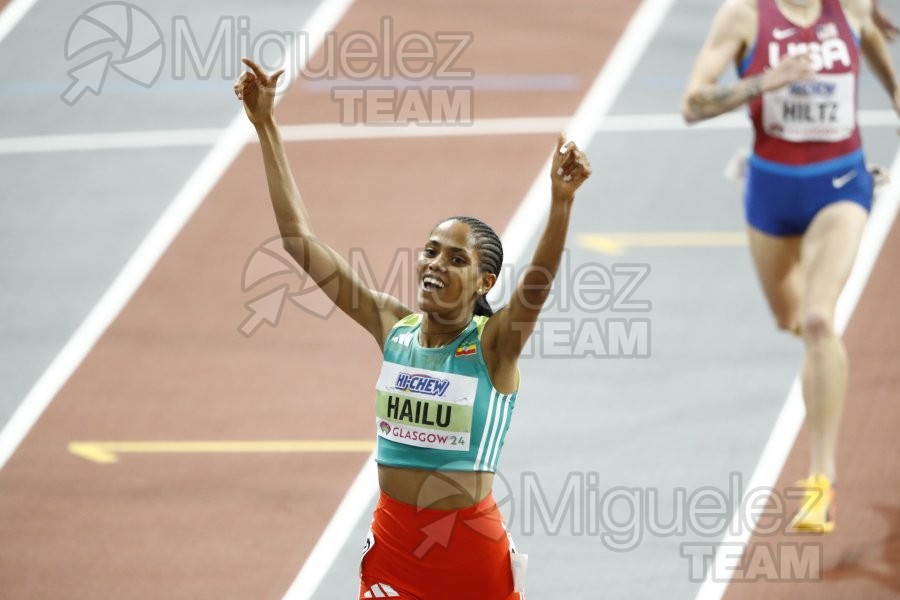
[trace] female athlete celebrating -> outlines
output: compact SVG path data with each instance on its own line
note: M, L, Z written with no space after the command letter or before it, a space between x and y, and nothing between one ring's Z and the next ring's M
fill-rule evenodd
M520 597L521 586L514 583L510 543L490 490L519 385L517 362L545 301L561 260L575 191L592 174L585 155L560 135L552 163L550 217L530 263L506 307L493 313L484 297L497 281L503 257L500 241L492 229L473 217L455 217L444 220L431 231L416 264L418 314L393 297L367 288L344 259L316 237L288 164L273 113L274 89L282 70L270 76L248 58L243 61L251 70L242 74L234 88L259 136L272 204L285 249L341 310L367 330L383 352L384 362L376 387L377 456L380 495L361 568L360 598L384 597L432 600L470 598L506 600ZM427 543L436 526L446 533L437 543ZM448 486L466 493L447 495Z
M754 150L749 162L745 199L750 246L760 280L779 327L802 337L806 348L802 379L812 453L806 496L792 524L798 530L828 532L834 528L834 494L836 441L847 384L848 365L844 347L833 327L835 306L855 258L872 199L872 181L863 161L856 106L860 54L865 58L900 112L900 93L883 36L873 18L872 0L725 0L694 67L683 102L683 113L688 123L711 118L749 102L755 134ZM717 85L717 81L729 64L736 64L742 79L733 85Z

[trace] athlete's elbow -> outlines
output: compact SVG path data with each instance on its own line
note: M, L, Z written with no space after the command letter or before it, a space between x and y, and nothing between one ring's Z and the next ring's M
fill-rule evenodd
M282 233L282 245L287 254L294 258L298 263L303 264L307 251L307 238L301 234L290 234Z
M702 120L702 117L694 107L689 97L682 102L681 111L682 117L687 125L692 125Z

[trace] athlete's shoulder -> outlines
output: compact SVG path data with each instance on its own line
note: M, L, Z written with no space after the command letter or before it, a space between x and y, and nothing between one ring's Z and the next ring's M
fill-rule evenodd
M716 37L727 39L742 43L751 43L755 39L759 18L758 0L725 0L719 10L714 24Z
M411 313L399 320L393 325L391 329L394 329L400 327L413 327L420 324L422 320L422 315L418 313Z
M855 22L861 25L871 19L873 8L873 0L839 0L840 5L846 16Z
M740 22L750 22L755 23L758 18L759 7L758 6L758 0L725 0L720 9L722 13L732 19L736 19Z

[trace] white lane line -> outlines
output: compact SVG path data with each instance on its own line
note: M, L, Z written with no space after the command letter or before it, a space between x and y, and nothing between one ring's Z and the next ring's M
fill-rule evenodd
M565 126L568 121L568 116L550 116L544 117L476 119L470 125L455 125L429 124L401 126L385 125L379 126L369 125L346 126L329 124L291 125L282 127L286 139L290 141L305 141L403 138L438 137L529 134L554 132Z
M180 130L139 131L104 133L33 136L0 139L0 154L22 154L119 149L157 148L187 146L213 146L224 133L225 129L186 129Z
M569 117L561 116L550 117L477 119L471 125L451 126L431 125L387 126L323 124L289 125L281 126L282 136L285 142L339 140L438 137L529 134L554 132L566 126ZM106 133L0 138L0 154L20 154L50 152L213 145L222 133L222 129L188 129L182 130L140 131Z
M568 137L573 140L582 148L586 148L604 123L615 122L616 117L606 116L673 4L675 0L643 0L603 68L577 110L566 130ZM517 263L523 255L528 244L548 215L549 209L547 175L549 171L552 157L548 158L503 234L504 253L509 262ZM505 304L511 291L511 285L506 288L489 294L489 299L492 303ZM638 122L641 116L629 119Z
M0 42L2 42L5 38L15 27L25 15L33 6L37 0L12 0L0 14Z
M602 118L609 110L675 0L643 0L612 53L566 128L568 135L583 147L592 139ZM307 600L312 597L340 549L344 547L352 530L363 514L377 491L374 461L368 460L317 544L297 578L284 598L288 600ZM521 260L529 242L545 219L549 209L549 187L547 176L550 166L549 157L502 235L506 262L515 264ZM357 484L362 481L370 481L370 485Z
M187 221L246 144L252 128L248 124L242 108L226 129L222 131L213 147L141 243L112 284L32 388L0 433L0 470L3 467L58 392L130 299ZM302 30L308 32L313 54L324 39L325 33L333 28L349 7L353 0L325 0L310 17Z
M477 119L470 125L418 124L400 125L357 125L321 124L285 125L281 127L283 139L287 142L376 139L530 134L555 132L569 125L569 118L562 116ZM222 133L222 129L185 129L178 130L141 131L0 138L0 155L113 149L152 148L213 145ZM748 130L748 118L743 114L732 113L691 126L686 125L679 114L611 115L603 117L596 128L598 132L653 133L670 131L713 130ZM859 114L861 127L897 127L900 123L894 111L864 111Z
M774 488L805 417L799 374L793 384L747 487L747 492L727 531L739 533L727 535L720 546L728 552L719 552L696 596L696 600L720 600L725 592L734 569L738 568L751 533L758 521L759 511L749 510L746 505L752 491ZM862 239L856 261L836 307L835 326L839 335L843 334L864 289L883 245L893 225L900 207L900 150L894 157L890 173L891 183L881 190L874 205ZM756 498L754 505L761 506Z
M283 598L287 600L307 600L311 598L333 563L342 547L346 544L359 519L367 509L378 488L378 478L374 451L367 458L362 468L357 475L319 539ZM361 552L365 540L357 540Z

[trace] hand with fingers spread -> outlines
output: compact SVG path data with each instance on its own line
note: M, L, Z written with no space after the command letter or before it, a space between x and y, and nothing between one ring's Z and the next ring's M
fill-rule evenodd
M554 201L559 200L570 202L574 199L575 192L592 173L590 164L585 154L579 150L574 142L566 142L565 134L560 132L553 157L551 169L552 193Z
M237 97L242 102L249 120L256 125L272 118L277 81L286 70L282 69L270 75L266 74L258 64L246 57L241 60L251 70L243 72L234 85L234 90Z

